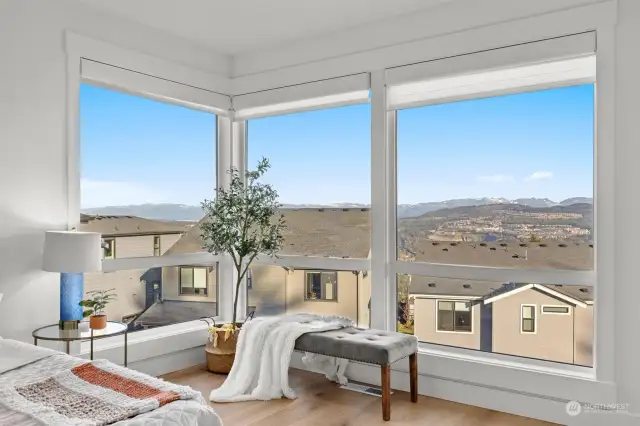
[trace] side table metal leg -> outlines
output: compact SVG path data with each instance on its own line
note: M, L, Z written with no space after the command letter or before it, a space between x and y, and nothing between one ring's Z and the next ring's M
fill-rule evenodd
M124 366L127 367L128 361L128 334L126 331L124 334Z
M93 334L90 339L90 360L93 360L94 356L94 345Z
M65 344L66 348L66 352L69 356L70 352L70 341L66 341Z
M34 345L37 346L38 346L38 339L34 337Z

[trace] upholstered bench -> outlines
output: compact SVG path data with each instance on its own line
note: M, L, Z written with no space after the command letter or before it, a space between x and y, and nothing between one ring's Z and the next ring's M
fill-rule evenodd
M383 417L385 421L390 420L390 364L409 356L410 372L410 385L411 401L416 403L418 394L417 381L417 337L406 334L350 327L345 329L314 333L308 333L301 336L296 340L295 349L302 351L320 354L362 362L381 366L382 401Z

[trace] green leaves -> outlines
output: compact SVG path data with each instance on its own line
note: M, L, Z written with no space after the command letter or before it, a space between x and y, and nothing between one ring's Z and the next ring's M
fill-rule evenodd
M258 254L273 256L281 249L284 241L282 234L286 227L284 217L280 212L281 206L278 201L278 193L271 185L260 183L259 180L271 166L266 158L262 158L255 170L245 172L244 176L235 168L229 169L230 180L229 189L217 188L215 200L206 200L201 204L206 216L201 223L201 238L205 249L211 253L217 254L228 253L232 258L238 274L237 288L239 286L251 263ZM235 325L237 298L234 304L233 323Z
M116 294L112 292L115 292L115 288L107 290L93 290L86 293L88 298L79 302L79 305L88 309L83 312L83 318L94 314L103 314L106 306L111 302L117 300Z

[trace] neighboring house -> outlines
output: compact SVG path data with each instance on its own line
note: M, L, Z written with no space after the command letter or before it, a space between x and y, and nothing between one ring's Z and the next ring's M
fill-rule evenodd
M102 233L103 243L103 258L108 259L116 259L137 257L160 256L166 253L171 246L177 242L188 229L186 223L156 221L133 216L95 216L82 214L79 231L96 232ZM162 290L162 268L153 268L142 270L125 270L107 273L89 273L85 275L85 291L114 288L118 296L118 300L110 304L107 308L107 313L111 318L119 320L134 317L147 308L158 298Z
M255 315L268 315L307 312L348 316L364 326L369 326L370 277L367 271L330 271L290 269L279 266L253 265L247 280L249 312L255 310ZM344 209L288 209L283 211L288 228L284 235L284 246L279 254L288 254L348 258L365 258L369 257L370 237L369 210L356 208ZM172 300L177 289L184 290L180 281L183 272L178 266L163 269L163 300ZM195 226L167 253L190 253L202 250L199 227ZM190 296L189 301L214 301L216 296L216 275L213 269L208 275L207 293ZM202 277L194 287L203 288L205 284Z
M408 277L414 324L414 333L420 341L439 344L589 366L593 364L593 288L565 285L542 285L526 283L503 283L415 276ZM580 270L592 268L593 248L588 242L551 240L532 243L514 242L492 242L481 245L474 243L438 243L422 240L413 251L413 260L440 263L509 267Z
M535 284L508 284L502 285L491 282L486 282L431 278L412 276L411 297L413 301L414 333L420 341L486 351L588 366L592 366L593 328L593 296L590 289L539 285Z
M592 365L593 327L593 296L591 288L569 286L543 286L526 283L512 284L415 276L400 276L399 283L407 287L403 294L409 294L409 314L399 308L399 320L413 316L413 330L419 341L583 365ZM107 311L111 317L132 319L132 329L157 327L216 315L217 287L217 271L215 265L201 264L87 275L86 290L116 287L120 299ZM295 269L279 266L254 264L247 277L248 295L248 312L255 311L256 315L288 314L302 312L348 316L365 328L370 325L369 306L371 287L369 271L340 271ZM586 270L593 267L593 247L589 243L576 241L445 242L421 238L411 242L411 247L399 248L401 260L495 267ZM280 254L351 258L368 258L370 254L370 211L358 208L326 208L322 209L287 209L283 211L288 228ZM199 226L157 221L125 216L85 216L80 229L101 232L105 241L104 256L113 258L203 252Z

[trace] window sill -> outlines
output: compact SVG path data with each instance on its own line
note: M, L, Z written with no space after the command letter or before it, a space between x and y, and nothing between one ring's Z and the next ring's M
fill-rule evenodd
M486 387L502 389L525 394L566 401L573 400L592 403L615 402L615 384L596 380L594 368L572 365L567 365L548 361L520 358L508 355L485 353L459 348L447 348L421 343L419 349L419 374L428 376ZM405 361L393 370L407 372L408 368Z
M208 325L201 320L187 322L148 330L143 330L128 334L128 363L139 361L181 351L192 348L206 345L208 333ZM123 336L116 336L94 341L94 359L101 358L106 358L116 362L122 362L124 341ZM90 353L90 342L82 342L78 356L88 358Z

